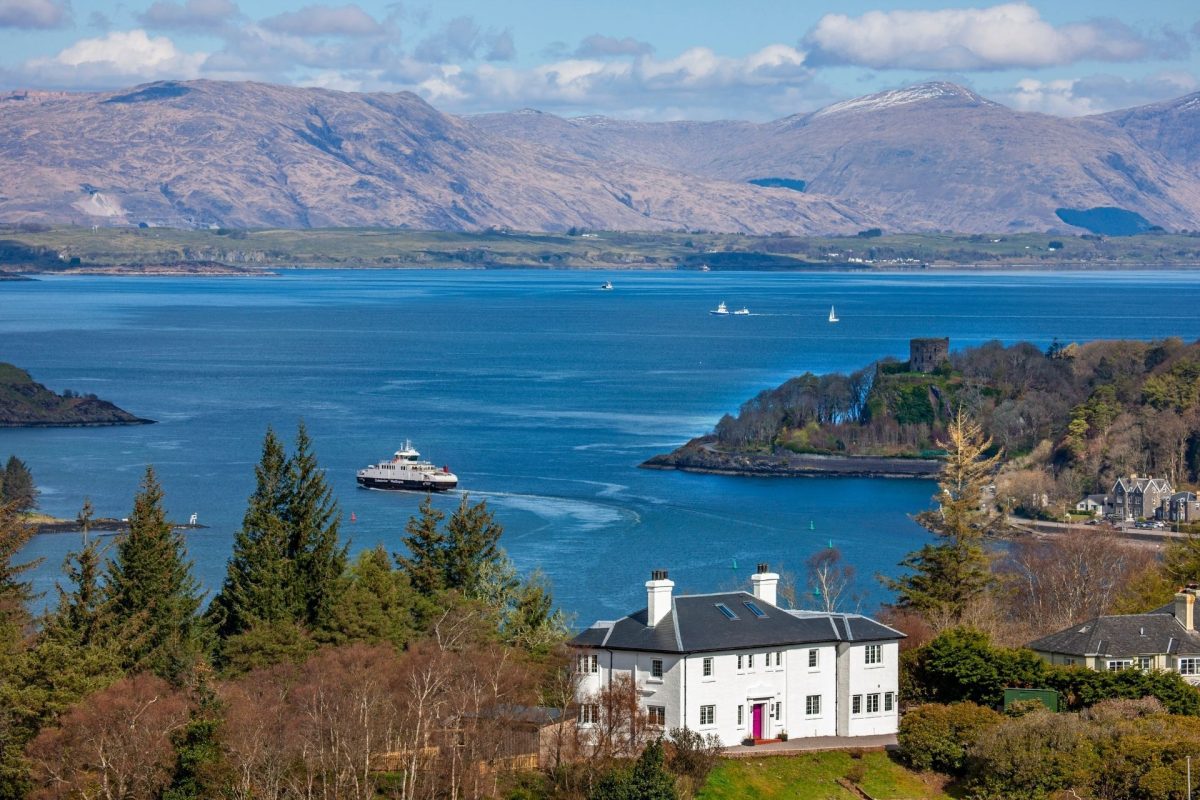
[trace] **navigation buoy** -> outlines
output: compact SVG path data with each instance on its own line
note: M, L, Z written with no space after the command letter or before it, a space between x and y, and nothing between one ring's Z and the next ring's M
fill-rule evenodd
M732 558L732 570L736 571L738 568L736 558Z
M357 521L355 520L357 520L356 516L354 512L352 512L350 516L350 520L352 523Z
M810 531L815 530L815 523L814 521L810 519L810 523L809 528Z

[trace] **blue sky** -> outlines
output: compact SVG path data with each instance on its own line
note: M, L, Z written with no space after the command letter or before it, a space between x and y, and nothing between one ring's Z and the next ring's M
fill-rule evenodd
M963 4L912 0L826 3L780 0L730 2L658 0L546 0L403 2L284 3L277 0L0 0L0 88L103 90L163 79L248 79L358 91L414 91L444 111L471 113L532 107L564 115L601 114L632 119L773 119L847 98L927 80L953 80L1014 108L1063 115L1093 113L1200 92L1200 5L1193 0L1133 3L1110 0Z

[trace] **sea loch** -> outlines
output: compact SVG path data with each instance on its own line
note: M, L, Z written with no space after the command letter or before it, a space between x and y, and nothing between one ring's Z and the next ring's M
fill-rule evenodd
M540 567L552 579L557 602L582 624L636 607L651 568L666 568L684 593L743 584L756 560L799 574L806 557L832 542L857 569L866 611L886 599L874 580L926 537L908 515L929 505L929 482L856 479L757 479L638 470L637 463L703 432L754 393L802 371L851 370L885 355L904 356L910 336L950 336L953 348L995 339L1038 343L1105 338L1200 337L1200 282L1193 272L1009 273L610 273L433 271L296 271L273 278L52 278L0 287L0 359L20 365L53 389L95 393L158 425L121 428L0 431L0 455L25 458L42 488L42 510L72 517L87 494L101 516L126 516L145 463L158 469L173 519L196 513L208 528L187 534L197 574L208 591L219 586L266 425L289 437L304 418L344 514L343 530L355 550L381 543L392 551L422 495L357 489L354 470L387 456L407 438L432 462L449 465L473 499L486 498L506 530L503 543L523 572ZM74 535L38 536L24 555L46 558L36 572L37 588L50 594ZM722 300L751 314L723 319L706 313ZM830 326L826 312L835 302L841 322ZM447 510L458 501L453 493L434 501Z

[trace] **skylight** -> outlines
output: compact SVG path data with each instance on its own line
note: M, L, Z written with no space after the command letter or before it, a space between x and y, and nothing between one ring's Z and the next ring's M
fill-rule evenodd
M765 618L767 615L755 602L745 601L743 603L757 618Z
M737 620L738 616L726 605L722 603L715 604L717 609L730 620Z

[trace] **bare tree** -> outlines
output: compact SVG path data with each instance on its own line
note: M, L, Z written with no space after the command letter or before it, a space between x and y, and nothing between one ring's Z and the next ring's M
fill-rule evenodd
M1008 617L1025 630L1023 635L1035 636L1063 628L1086 619L1108 612L1132 576L1145 569L1155 558L1152 552L1121 540L1111 534L1090 528L1076 527L1059 534L1043 538L1027 537L1015 541L999 566L998 571Z
M861 596L853 591L855 568L851 565L843 563L841 553L837 548L829 547L813 554L806 562L806 573L807 585L815 606L820 610L827 612L844 611L843 605L852 605L856 611L861 603Z
M154 800L169 783L176 759L171 737L188 719L188 703L184 696L161 679L148 674L140 674L121 681L91 696L63 716L55 727L43 729L28 747L35 789L32 796L38 800L77 798L84 800Z

